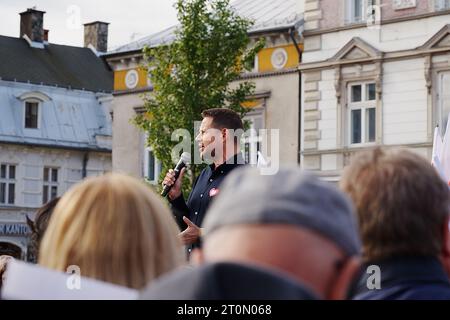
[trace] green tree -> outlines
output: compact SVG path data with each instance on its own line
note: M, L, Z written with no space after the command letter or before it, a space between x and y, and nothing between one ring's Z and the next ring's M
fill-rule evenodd
M195 142L194 121L202 121L201 112L207 108L227 107L244 116L248 110L241 105L254 91L254 83L243 82L230 88L230 83L238 79L243 71L252 69L256 53L264 46L263 39L251 47L248 31L252 24L250 20L240 17L229 5L229 0L180 0L175 4L180 24L175 32L175 39L172 43L152 48L144 47L145 66L154 88L153 92L145 97L145 113L137 117L135 123L148 134L148 144L152 147L157 158L161 160L163 169L161 179L169 168L173 168L173 161L170 150L179 143L171 139L172 133L177 129L183 128L189 131L191 139L191 155L196 149ZM192 164L188 175L191 186L203 166ZM189 186L186 182L184 190L188 190Z

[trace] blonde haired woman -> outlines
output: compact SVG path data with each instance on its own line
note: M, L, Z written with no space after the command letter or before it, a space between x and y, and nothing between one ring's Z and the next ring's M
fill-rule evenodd
M70 190L61 198L53 214L42 242L39 258L39 265L65 272L68 266L75 265L80 268L81 276L88 277L136 289L140 289L153 279L180 266L183 260L183 251L177 235L178 229L169 210L162 202L147 186L135 179L124 175L109 174L101 177L87 179Z

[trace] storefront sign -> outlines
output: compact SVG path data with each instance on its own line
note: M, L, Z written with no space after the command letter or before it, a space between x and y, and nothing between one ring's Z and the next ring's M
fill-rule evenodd
M29 235L30 231L29 227L25 224L21 224L17 223L16 224L10 223L12 224L4 223L0 223L0 235L7 236L24 236Z

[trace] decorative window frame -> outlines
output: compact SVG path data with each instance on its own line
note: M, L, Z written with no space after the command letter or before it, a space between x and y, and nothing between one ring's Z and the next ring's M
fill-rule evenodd
M432 72L432 84L430 93L432 101L431 106L431 116L430 114L431 122L431 126L433 127L441 124L440 105L441 101L439 96L440 92L440 88L441 82L439 78L442 73L450 73L450 54L448 58L448 63L433 63ZM444 134L446 128L441 128L441 134Z
M62 171L61 167L44 165L42 168L42 203L43 205L54 199L54 198L51 197L51 191L52 187L56 187L56 197L58 197L61 193L61 182L60 184L61 179L61 175ZM52 176L53 170L56 170L57 174L57 178L55 182L52 180ZM45 185L47 188L47 198L45 203L44 201L44 189ZM46 168L47 170L48 168L48 180L45 180L44 173Z
M23 128L26 130L40 130L41 128L41 126L42 102L36 99L28 99L24 101L23 102ZM37 126L36 128L26 127L26 111L27 113L26 107L27 103L37 103Z
M433 11L437 12L441 11L448 10L450 9L450 0L432 0L434 1L430 1L432 6Z
M128 90L132 90L137 88L139 84L140 79L139 78L139 74L137 70L135 69L131 69L127 71L124 77L124 81L125 85Z
M366 89L368 84L375 84L375 82L372 78L372 80L360 81L352 82L354 81L346 81L346 111L346 115L344 115L346 123L345 128L346 126L345 144L350 148L363 147L367 147L376 145L376 131L375 134L375 141L369 142L365 142L366 138L365 115L367 109L375 108L375 113L377 110L377 99L375 96L375 100L367 100L362 98L366 96ZM361 110L361 142L357 143L352 143L351 138L352 133L351 120L351 110L357 110ZM364 88L361 93L361 102L351 102L351 88L357 85L361 85L361 88ZM374 123L377 125L377 116ZM375 127L375 132L377 129Z
M248 132L250 135L245 134L242 138L243 149L242 150L245 157L245 148L246 144L249 144L249 158L248 164L256 166L258 161L258 151L262 153L264 154L265 148L266 146L264 136L254 130L253 120ZM247 120L250 121L256 118L260 119L263 125L262 130L266 129L265 102L264 100L261 105L254 108L244 116L243 121ZM259 144L260 149L258 150L257 145ZM256 150L254 149L256 145Z
M5 185L5 202L0 202L0 206L16 206L17 204L17 189L19 181L18 176L17 178L19 166L18 163L2 162L0 164L6 166L6 174L5 178L0 177L0 183L4 183ZM9 200L10 195L9 192L9 186L10 184L14 184L14 199L13 203L10 203ZM14 178L10 178L10 169L13 165L15 171Z
M162 169L162 164L160 160L154 155L155 162L154 163L154 170L153 175L154 173L154 179L150 181L149 175L150 177L149 166L149 160L150 162L149 153L154 151L152 147L145 147L144 152L144 176L145 180L154 185L158 184L160 173L161 175Z
M40 130L41 128L43 109L43 103L47 102L52 100L49 96L44 93L37 91L30 91L32 92L28 92L24 93L17 97L18 99L22 101L22 106L23 114L22 112L23 118L22 125L25 130ZM26 128L25 124L26 114L26 104L27 102L32 103L38 103L37 128Z
M450 24L448 24L442 28L422 46L418 48L418 50L427 52L424 56L424 74L427 90L427 106L428 104L427 114L429 121L427 127L427 140L432 143L433 139L435 126L440 122L439 115L439 100L438 96L439 92L439 74L443 72L450 72Z
M380 144L383 144L383 129L382 125L383 119L382 92L383 62L384 53L375 48L360 38L355 37L346 44L335 56L327 61L337 63L335 70L335 87L337 103L337 127L336 144L337 148L357 147ZM348 129L350 124L347 116L348 112L348 100L349 100L347 88L350 83L358 83L361 82L374 82L376 86L376 138L374 143L370 143L351 145L348 133Z
M354 1L356 0L345 0L344 5L345 5L344 16L344 23L345 25L354 24L366 23L368 16L367 12L369 8L369 7L377 5L378 1L379 0L361 0L362 2L362 10L361 17L360 21L355 19L354 10Z

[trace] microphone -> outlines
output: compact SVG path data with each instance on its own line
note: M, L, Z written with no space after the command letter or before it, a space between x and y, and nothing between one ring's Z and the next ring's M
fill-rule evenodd
M175 177L175 181L177 180L179 176L181 171L189 162L191 158L191 154L187 152L183 152L180 158L180 159L174 169ZM173 185L167 186L169 185L164 185L163 191L161 192L161 196L164 197L166 197Z

